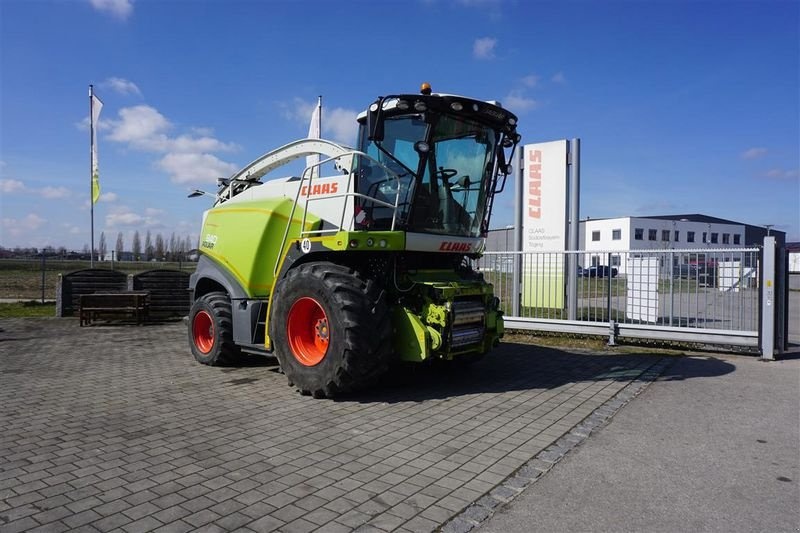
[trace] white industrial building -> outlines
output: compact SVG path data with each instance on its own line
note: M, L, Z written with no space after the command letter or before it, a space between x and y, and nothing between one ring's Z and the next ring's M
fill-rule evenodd
M623 272L625 267L620 255L615 255L613 251L658 250L685 250L702 249L709 250L761 245L767 232L766 228L698 214L634 217L624 217L582 220L580 224L580 247L587 252L583 258L583 266L605 265L609 263ZM778 231L771 231L779 245L785 243L785 233Z
M768 232L767 228L699 214L603 218L581 220L579 230L579 248L587 252L580 260L581 266L607 265L610 252L612 266L621 266L621 256L614 257L614 251L659 250L692 250L697 249L712 250L760 246ZM490 231L487 240L487 251L514 251L514 226L504 228ZM770 234L775 237L778 246L785 246L786 232L771 230Z

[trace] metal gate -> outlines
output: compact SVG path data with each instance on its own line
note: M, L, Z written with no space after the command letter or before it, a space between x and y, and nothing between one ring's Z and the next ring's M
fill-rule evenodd
M767 237L764 247L745 248L532 252L488 252L474 264L493 285L505 311L506 328L607 336L611 345L617 337L738 346L759 349L765 358L771 358L775 348L784 350L786 317L783 294L785 274L780 267L785 261L776 261L774 238ZM568 265L579 265L574 272L568 272Z

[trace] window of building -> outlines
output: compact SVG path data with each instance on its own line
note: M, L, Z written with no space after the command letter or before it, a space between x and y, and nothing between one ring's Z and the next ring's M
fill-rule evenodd
M702 243L706 243L708 242L707 237L707 232L703 232L702 235Z
M651 241L656 241L657 239L657 230L653 229L649 229L648 232L648 239Z
M600 260L599 256L595 256L597 255L591 257L591 266L598 266L600 262Z
M611 258L611 266L620 266L620 256L618 255L612 255Z
M592 241L600 241L600 231L592 231Z
M695 242L695 232L693 231L687 231L687 242L691 243Z
M670 231L668 230L662 230L662 235L661 240L663 241L667 241L667 243L670 239Z
M719 234L716 232L712 232L711 235L711 243L713 244L717 244L719 239Z
M741 243L741 235L739 234L734 234L733 237L733 243L736 245L740 245Z
M612 231L612 240L621 240L621 229L615 229L613 230Z
M674 242L679 242L680 231L679 230L675 230L674 233Z
M643 232L644 232L643 228L635 228L634 236L635 240L643 240Z
M722 236L722 244L730 244L730 234L726 233L723 233Z

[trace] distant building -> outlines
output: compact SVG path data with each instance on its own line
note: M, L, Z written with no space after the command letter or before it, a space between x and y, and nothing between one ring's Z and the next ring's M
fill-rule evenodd
M638 250L666 250L723 249L749 247L761 245L768 231L766 227L756 226L700 214L673 215L637 217L624 217L601 219L588 219L580 222L580 248L588 253L584 257L583 266L604 265L608 264L610 259L611 266L620 267L620 272L624 270L620 255L615 255L613 251ZM778 246L785 246L785 232L771 230L769 234L775 236Z
M582 266L607 263L607 252L633 250L669 250L716 249L750 247L761 245L768 232L775 237L778 246L786 246L786 232L700 214L675 215L589 219L580 221L579 236L579 248L588 252ZM514 227L491 230L487 237L487 251L512 251L514 247ZM612 255L612 266L621 259Z
M786 244L788 255L789 265L788 269L790 273L800 274L800 242L791 242Z
M685 249L739 247L761 245L768 231L774 236L779 247L785 245L785 232L699 214L674 215L638 217L625 217L582 220L580 230L580 241L584 250Z

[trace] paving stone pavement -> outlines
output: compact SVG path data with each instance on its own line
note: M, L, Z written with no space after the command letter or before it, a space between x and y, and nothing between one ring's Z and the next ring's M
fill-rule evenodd
M560 452L601 407L614 411L632 395L625 388L666 363L662 357L647 355L596 354L506 343L469 369L415 369L396 372L373 390L334 401L301 396L287 385L273 358L253 358L238 367L216 368L198 365L191 356L182 322L155 325L79 327L76 319L5 319L0 321L0 532L33 531L281 531L286 532L389 531L410 532L433 531L477 508L473 504L490 495L501 499L527 471L539 453Z

